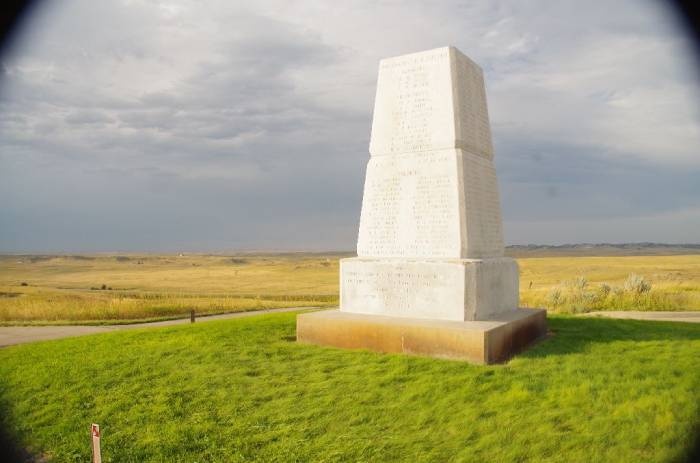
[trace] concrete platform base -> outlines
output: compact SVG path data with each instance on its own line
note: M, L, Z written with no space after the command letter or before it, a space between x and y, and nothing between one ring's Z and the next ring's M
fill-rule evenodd
M403 318L342 312L338 310L322 311L297 315L297 342L351 349L364 349L389 353L402 353L468 361L479 364L490 364L504 361L546 334L546 311L542 309L518 309L511 313L499 316L496 320L467 322Z

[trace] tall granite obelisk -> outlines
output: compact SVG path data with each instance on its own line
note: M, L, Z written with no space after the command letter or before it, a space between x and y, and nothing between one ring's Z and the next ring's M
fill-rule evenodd
M299 340L343 347L365 347L377 350L409 352L490 362L504 358L544 333L546 326L544 310L518 309L518 266L513 259L504 257L502 224L483 74L480 67L453 46L381 60L380 65L360 223L356 257L340 261L340 311L309 314L298 318ZM473 351L480 343L484 345L482 353ZM455 330L461 333L460 341L455 341Z

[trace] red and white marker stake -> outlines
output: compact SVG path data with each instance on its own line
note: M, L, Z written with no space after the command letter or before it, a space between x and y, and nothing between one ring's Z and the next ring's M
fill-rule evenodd
M100 442L100 434L99 425L93 423L91 426L92 441L93 459L93 463L102 463L101 457Z

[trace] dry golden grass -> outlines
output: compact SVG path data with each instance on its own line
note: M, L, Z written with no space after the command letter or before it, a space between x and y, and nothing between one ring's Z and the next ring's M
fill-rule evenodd
M205 255L159 256L0 256L0 324L125 322L184 317L194 308L199 314L218 313L276 307L336 305L338 296L338 260L341 255L289 254L277 255L209 256ZM544 307L557 312L576 312L592 310L685 310L700 309L700 255L676 255L672 256L556 257L518 259L521 271L521 306ZM630 294L619 289L630 274L640 275L651 284L651 290L643 294ZM603 283L611 287L603 297ZM561 295L555 304L553 296L558 290ZM583 288L579 287L582 277L586 282Z
M188 256L94 256L28 257L0 256L0 323L59 322L133 321L183 317L194 308L199 315L277 307L324 306L337 304L337 288L338 256L294 255L233 257L192 255Z
M669 256L567 257L518 259L520 266L521 305L532 307L544 307L557 312L582 312L594 310L700 310L700 255L675 255ZM640 294L624 289L624 284L631 274L643 277L651 286L650 291ZM555 305L554 300L559 291L561 302Z

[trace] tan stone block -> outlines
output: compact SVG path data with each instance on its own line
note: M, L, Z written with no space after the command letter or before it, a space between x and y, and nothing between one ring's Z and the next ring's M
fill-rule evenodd
M336 310L300 314L297 318L297 340L302 343L350 349L363 349L387 353L401 353L467 361L479 364L490 364L504 361L546 335L546 311L542 309L519 309L506 314L502 314L494 320L461 322L440 320L425 320L341 312Z

